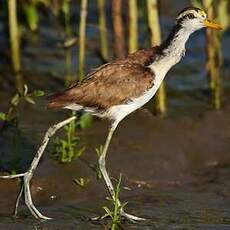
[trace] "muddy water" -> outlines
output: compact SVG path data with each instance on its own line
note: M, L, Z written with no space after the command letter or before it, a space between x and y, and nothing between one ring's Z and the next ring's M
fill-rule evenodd
M107 163L112 178L118 178L120 171L123 176L121 196L122 201L128 201L127 210L132 213L145 217L148 221L134 225L126 222L122 223L123 229L229 229L230 225L230 157L229 153L230 147L230 107L217 112L212 111L200 112L190 116L183 115L171 116L163 119L152 116L146 109L138 111L123 122L115 134L108 156ZM14 203L19 187L19 181L15 180L10 181L0 180L0 202L1 206L0 213L0 229L104 229L110 220L98 223L90 221L89 218L103 213L102 206L110 204L104 199L107 195L104 188L103 182L96 179L96 174L89 166L95 164L96 160L95 148L103 143L106 135L108 124L102 121L95 121L92 128L78 133L87 149L84 155L71 163L63 165L59 163L51 157L51 147L45 154L40 164L32 183L33 198L40 211L55 219L48 222L38 222L32 218L26 207L21 203L19 218L15 219L11 215ZM20 119L20 127L24 140L24 149L31 149L27 158L31 158L32 151L39 142L48 125L65 117L65 112L52 112L37 108L33 106L23 105L22 109L27 111L28 117ZM73 178L85 177L91 180L83 189L73 183ZM33 119L30 118L29 114L33 114Z

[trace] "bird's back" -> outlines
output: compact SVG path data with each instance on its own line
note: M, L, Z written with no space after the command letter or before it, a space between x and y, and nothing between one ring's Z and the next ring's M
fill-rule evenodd
M60 109L73 106L80 109L85 107L89 108L93 108L101 110L105 110L112 106L123 104L132 98L138 97L153 86L154 78L154 74L148 66L154 59L158 48L153 48L140 50L128 55L126 59L118 59L109 63L107 63L90 72L83 81L76 84L62 92L50 96L49 101L48 108Z

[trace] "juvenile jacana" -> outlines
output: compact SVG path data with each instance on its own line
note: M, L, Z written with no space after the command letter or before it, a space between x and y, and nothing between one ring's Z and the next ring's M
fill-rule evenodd
M83 81L60 93L55 94L50 97L48 107L54 109L68 109L76 111L83 110L101 118L108 118L111 122L111 127L104 146L103 152L99 158L99 166L105 183L112 198L114 198L114 188L105 167L105 158L113 134L120 121L129 114L141 107L153 97L170 68L179 62L185 54L185 44L191 34L196 31L205 27L219 30L222 26L207 19L207 15L203 10L193 7L189 7L182 10L177 17L175 25L167 39L159 46L147 49L143 49L129 55L123 59L116 60L101 66L87 75ZM24 184L18 198L18 202L24 190L26 204L36 218L50 219L41 214L33 204L30 192L29 183L33 175L33 173L50 138L60 127L73 120L75 118L70 118L52 127L48 130L40 147L29 169L26 173L13 176L6 176L2 178L24 177ZM122 209L120 215L130 220L143 220L141 218L128 214Z
M129 55L124 59L116 60L101 66L86 76L84 80L63 92L55 94L50 97L50 101L48 107L54 109L68 109L78 111L83 110L101 118L108 118L111 122L111 128L104 146L103 152L99 159L99 165L103 178L112 198L114 189L111 181L105 167L105 157L113 134L117 126L122 119L145 104L153 97L170 68L179 62L185 54L185 44L191 34L196 31L204 27L215 29L221 29L220 25L213 22L207 19L207 15L203 10L193 7L189 7L182 10L177 17L176 23L167 39L159 46L147 49L143 49ZM128 214L121 209L122 216L132 220L140 220L141 218Z

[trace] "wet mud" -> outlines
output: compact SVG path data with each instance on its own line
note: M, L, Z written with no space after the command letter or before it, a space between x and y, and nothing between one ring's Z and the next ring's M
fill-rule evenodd
M230 123L229 108L219 111L208 111L189 116L182 115L163 118L155 117L146 109L139 110L121 123L116 132L109 150L107 161L107 167L115 183L121 172L122 174L122 183L121 200L129 202L126 209L130 212L148 219L146 222L135 224L125 222L121 224L126 229L227 229L230 225L230 184L229 180L230 172ZM21 182L17 180L0 180L0 208L1 229L77 229L104 229L110 220L97 223L92 221L88 218L103 214L103 205L110 205L106 198L107 194L102 180L97 180L95 171L91 168L98 161L94 149L104 142L109 124L105 121L95 120L92 128L78 132L83 144L87 147L86 152L79 158L67 164L60 164L53 158L51 144L45 153L32 181L32 195L35 203L40 210L55 220L40 223L33 218L23 203L21 203L18 218L11 217L15 199ZM21 119L20 127L26 140L24 147L30 149L30 159L41 138L48 126L62 119L66 116L65 112L55 112L36 109L32 106L25 105L28 113L37 114L31 119ZM81 177L88 178L90 182L83 188L73 183L73 179Z

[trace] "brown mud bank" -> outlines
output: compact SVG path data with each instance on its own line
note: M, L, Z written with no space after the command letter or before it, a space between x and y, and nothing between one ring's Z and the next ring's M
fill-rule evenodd
M140 110L122 122L114 136L107 158L107 167L112 178L119 178L119 172L123 174L121 197L122 201L129 201L127 208L130 212L140 216L146 217L148 221L135 225L127 223L121 224L126 229L228 229L230 225L230 118L230 107L220 111L210 111L194 116L183 116L163 118L158 118L151 115L145 110ZM101 121L95 121L92 128L78 132L86 149L82 157L68 164L60 164L51 157L51 147L47 149L34 177L32 184L33 199L38 208L45 214L55 219L51 221L40 223L33 219L24 204L20 205L19 218L15 219L11 215L18 190L20 181L16 180L0 180L0 229L103 229L107 222L99 223L90 222L88 218L103 213L102 206L110 204L104 199L107 195L102 181L96 179L96 174L91 168L96 162L95 148L104 142L107 133L108 123ZM20 127L28 142L34 147L30 149L30 159L48 126L62 119L64 115L57 112L43 111L29 107L26 112L33 115L21 119ZM89 179L89 183L83 188L73 183L73 179L81 177Z

